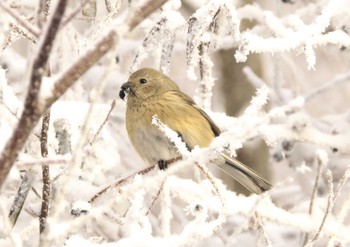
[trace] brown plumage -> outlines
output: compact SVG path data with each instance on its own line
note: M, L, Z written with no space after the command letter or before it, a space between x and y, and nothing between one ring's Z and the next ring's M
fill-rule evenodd
M157 115L160 121L179 134L190 151L196 146L205 147L209 146L213 139L220 134L220 130L210 117L202 110L197 106L193 100L179 89L178 85L165 75L156 70L148 68L143 68L133 73L128 80L128 82L123 84L119 95L123 100L127 93L126 127L130 140L136 150L145 161L150 164L155 164L161 160L169 160L179 156L174 145L159 129L159 127L152 124L152 116ZM255 172L237 160L223 153L220 159L215 160L215 164L221 169L253 192L260 193L271 188L271 184Z

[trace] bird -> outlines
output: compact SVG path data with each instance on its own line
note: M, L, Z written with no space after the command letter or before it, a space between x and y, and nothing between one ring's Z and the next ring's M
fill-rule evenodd
M211 118L188 95L181 91L178 85L170 78L158 70L150 68L141 68L131 74L128 80L121 87L119 96L122 100L126 100L126 112L125 116L126 128L130 142L143 160L150 165L158 164L160 169L166 168L166 161L174 159L180 155L177 150L174 143L160 130L158 126L152 124L152 117L157 116L161 122L177 133L186 146L189 152L197 146L202 147L208 147L215 137L219 136L221 132L219 128ZM219 158L213 161L213 163L252 192L259 194L268 190L272 187L271 183L250 168L228 154L222 151Z

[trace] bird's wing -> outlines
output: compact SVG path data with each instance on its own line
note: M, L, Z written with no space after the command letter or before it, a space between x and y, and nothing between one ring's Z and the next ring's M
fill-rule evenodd
M176 131L189 148L190 151L195 145L204 146L208 146L214 137L220 135L220 129L206 113L187 95L179 91L172 91L171 95L167 95L167 107L171 108L172 107L170 102L177 102L173 106L177 108L176 114L174 110L173 122L165 122L170 128ZM235 159L230 157L224 153L220 155L225 159L220 162L214 162L218 167L253 192L258 193L264 192L272 187L270 183L244 164ZM183 101L182 104L178 104L178 100ZM178 122L174 119L178 118L182 119ZM208 133L211 129L213 133ZM187 117L191 114L190 118Z
M187 104L191 106L195 109L206 119L210 126L213 132L216 137L219 136L221 132L220 129L215 123L209 116L206 112L201 109L190 97L183 93L181 93L181 97L184 99Z

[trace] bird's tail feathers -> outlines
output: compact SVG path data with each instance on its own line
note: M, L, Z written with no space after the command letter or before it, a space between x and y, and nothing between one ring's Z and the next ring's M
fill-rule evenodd
M270 189L273 185L254 171L239 161L225 154L221 154L225 160L225 163L217 164L218 168L219 168L230 176L232 177L240 183L245 187L251 191L257 194L259 194Z

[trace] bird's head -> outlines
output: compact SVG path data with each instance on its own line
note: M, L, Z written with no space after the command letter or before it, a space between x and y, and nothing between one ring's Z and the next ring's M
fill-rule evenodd
M179 90L179 88L175 82L174 82L168 77L162 73L154 69L148 68L143 68L131 74L127 82L122 85L119 93L119 97L124 100L127 95L131 99L137 99L141 100L146 99L153 96L159 95L166 92L175 90Z

